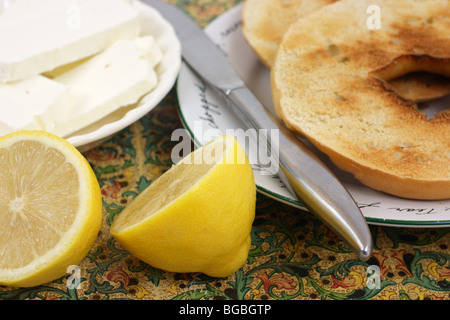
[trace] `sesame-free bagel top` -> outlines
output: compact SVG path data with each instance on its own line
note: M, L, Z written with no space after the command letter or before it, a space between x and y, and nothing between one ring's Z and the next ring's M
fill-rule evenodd
M351 173L360 181L370 187L401 197L417 199L450 199L450 109L444 110L431 119L421 112L413 101L402 98L387 81L412 72L425 71L450 76L450 1L444 0L385 0L341 0L316 11L296 21L287 31L279 48L271 73L272 93L277 114L291 129L305 136L340 168ZM380 9L381 29L369 29L367 22L371 15L367 9L374 4Z
M263 64L270 69L274 60L279 46L286 31L292 23L294 23L299 17L304 16L324 6L338 0L245 0L242 11L242 31L248 43Z

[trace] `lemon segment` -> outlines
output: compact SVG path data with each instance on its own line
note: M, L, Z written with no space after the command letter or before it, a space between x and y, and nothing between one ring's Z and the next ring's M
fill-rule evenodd
M155 267L172 272L201 272L213 277L225 277L236 271L246 262L251 243L250 232L255 216L256 188L252 169L245 152L233 136L223 136L196 150L183 159L160 177L138 196L120 213L111 226L111 233L123 247L143 261Z
M89 251L99 232L102 221L102 206L100 189L96 178L87 160L66 140L42 131L20 131L0 138L0 285L26 287L39 285L56 279L66 274L68 266L79 264Z

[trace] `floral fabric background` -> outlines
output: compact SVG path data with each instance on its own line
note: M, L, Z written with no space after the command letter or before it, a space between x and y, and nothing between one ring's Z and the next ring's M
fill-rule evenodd
M202 274L176 274L157 269L140 261L121 247L108 232L114 218L126 205L172 165L170 155L171 150L177 142L171 141L171 133L181 126L178 115L176 94L174 89L153 111L100 146L84 153L94 169L100 184L103 197L103 226L91 251L80 265L81 282L77 288L70 288L70 275L47 284L32 288L16 288L0 287L0 299L26 299L59 300L80 299L99 300L122 299L140 300L199 299L262 300L317 300L324 299L397 300L401 299L414 300L430 299L435 300L450 300L450 228L430 228L418 229L371 226L375 246L372 257L366 262L360 261L338 237L310 213L301 211L275 201L262 195L258 195L256 217L251 235L252 244L247 263L234 274L226 278L211 278ZM210 1L202 0L171 0L170 2L181 7L203 27L213 19L241 1L231 0Z

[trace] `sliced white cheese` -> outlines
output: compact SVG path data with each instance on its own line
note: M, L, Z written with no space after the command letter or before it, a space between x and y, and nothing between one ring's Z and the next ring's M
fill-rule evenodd
M116 42L104 51L54 79L67 87L71 97L71 104L61 108L52 110L51 115L57 125L53 132L64 137L93 123L122 107L137 103L141 97L150 92L156 85L158 80L154 67L161 57L158 47L151 36L132 40L121 40Z
M47 114L52 107L57 108L65 103L64 99L66 92L66 87L62 84L42 76L35 76L24 80L6 84L0 84L0 135L4 135L19 130L27 129L30 130L41 129L52 126L51 120L48 119Z
M139 35L140 29L139 13L127 0L15 0L10 7L0 15L0 82L7 82L16 81L52 70L62 65L82 59L100 52L116 41L122 39L132 39Z

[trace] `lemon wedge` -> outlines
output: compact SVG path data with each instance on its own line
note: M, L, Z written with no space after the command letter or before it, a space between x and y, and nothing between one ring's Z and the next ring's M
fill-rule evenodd
M19 131L0 138L0 285L26 287L39 285L56 279L66 274L69 266L79 264L89 251L97 236L102 222L102 206L100 189L96 178L88 162L77 149L64 139L41 131Z
M236 271L246 262L251 244L250 232L255 217L256 189L252 168L242 147L233 136L222 136L192 152L155 181L129 204L116 218L111 227L111 233L124 248L141 260L156 268L172 272L201 272L213 277L225 277Z

